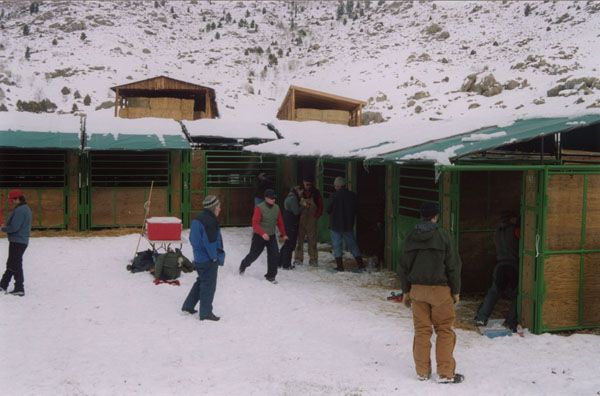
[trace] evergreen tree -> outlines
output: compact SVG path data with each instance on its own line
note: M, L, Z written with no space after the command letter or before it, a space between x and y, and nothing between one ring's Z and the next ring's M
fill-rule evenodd
M246 10L245 16L247 17L245 18L249 18L250 17L250 13L249 10Z
M354 1L352 0L347 0L346 5L346 13L350 16L352 14L354 6Z
M253 19L250 24L250 28L252 28L252 30L255 26L255 22Z
M216 38L217 40L220 39L220 35L219 32L216 32L215 36L215 40Z
M85 94L87 95L84 98L83 103L85 106L89 106L91 103L91 96L90 98L89 94Z
M171 15L172 14L174 13L174 9L173 6L171 6L170 11Z
M52 45L55 46L59 43L58 42L56 38L55 37L52 41Z
M30 48L28 47L26 47L25 55L25 59L28 60L30 59Z
M77 104L73 103L71 112L74 113L78 111L79 110Z
M158 0L155 0L154 2L154 6L155 8L159 8L159 4Z
M217 28L222 28L222 24L220 21L217 26Z
M228 24L229 23L231 22L232 18L231 14L228 11L225 18L225 20Z
M336 15L338 20L342 18L344 14L344 7L342 2L341 1L338 5L337 11Z
M83 31L80 36L80 40L85 41L87 37L85 33Z
M24 26L23 24L23 35L28 36L30 32L29 27L26 23Z
M211 28L212 30L216 29L216 25L215 22L212 22L211 24Z
M262 12L263 15L266 14L266 9L267 8L263 7Z

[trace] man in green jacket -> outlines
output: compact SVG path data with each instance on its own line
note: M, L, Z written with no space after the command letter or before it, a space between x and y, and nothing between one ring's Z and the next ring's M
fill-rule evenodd
M419 380L428 380L431 376L430 340L434 329L436 333L436 357L438 381L445 383L458 383L465 379L463 375L455 373L456 364L453 355L456 338L453 328L455 317L454 305L459 302L461 262L453 248L450 236L446 231L438 227L439 204L425 201L420 210L421 220L407 236L404 242L404 248L400 263L400 275L405 305L412 308L415 333L413 345L413 355Z

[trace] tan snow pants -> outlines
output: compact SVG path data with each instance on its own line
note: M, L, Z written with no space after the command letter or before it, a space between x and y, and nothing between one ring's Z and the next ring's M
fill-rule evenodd
M439 377L453 378L456 364L453 355L456 340L456 336L453 329L455 317L454 305L449 286L412 285L410 292L410 297L412 301L412 308L415 334L413 344L413 354L417 375L426 376L431 374L431 360L430 355L432 330L436 331L436 353L437 373Z

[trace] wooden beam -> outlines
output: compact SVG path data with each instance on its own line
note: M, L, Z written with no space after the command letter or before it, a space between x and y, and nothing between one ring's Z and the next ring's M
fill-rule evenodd
M120 96L119 95L119 90L117 87L116 91L115 104L114 116L117 117L118 115L118 109Z

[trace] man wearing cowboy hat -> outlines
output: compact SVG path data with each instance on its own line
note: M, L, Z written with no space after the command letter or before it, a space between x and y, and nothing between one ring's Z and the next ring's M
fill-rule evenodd
M17 296L24 296L24 280L22 264L23 255L28 245L31 230L32 218L32 214L31 210L27 204L22 192L18 188L10 191L8 196L9 202L14 205L14 209L9 213L6 223L2 225L1 231L7 233L9 242L9 252L5 271L0 281L0 292L6 293L10 282L13 277L15 281L14 289L9 294Z

